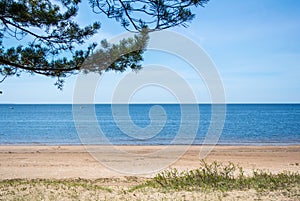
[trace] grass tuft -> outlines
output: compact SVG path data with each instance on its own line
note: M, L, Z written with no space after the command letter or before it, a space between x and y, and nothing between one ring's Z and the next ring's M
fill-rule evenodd
M216 190L225 191L254 189L258 191L272 191L300 186L300 175L297 173L285 172L277 174L273 174L262 170L254 170L252 176L245 176L242 167L239 166L232 163L224 164L216 162L209 164L202 159L200 168L193 170L180 172L176 169L167 170L158 174L153 178L140 185L134 187L132 190L148 187L159 188L165 190L186 190L190 191L195 190L200 190L204 191L209 190Z

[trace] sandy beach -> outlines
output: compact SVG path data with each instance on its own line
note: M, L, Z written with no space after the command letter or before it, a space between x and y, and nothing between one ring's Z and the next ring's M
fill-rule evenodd
M96 160L93 156L88 153L83 146L0 146L0 179L27 178L27 179L42 178L64 179L69 178L84 178L89 179L118 177L129 176L121 173ZM230 161L243 167L246 172L255 169L263 169L275 173L285 171L300 171L300 146L216 146L205 159L207 162L218 161L226 163ZM176 168L180 170L189 170L199 167L199 156L200 146L192 146L183 156L163 169ZM133 152L138 153L147 152L149 153L154 152L162 148L161 146L119 146L118 148L128 153ZM120 166L131 162L125 157L120 160L115 160L115 154L107 152L106 154L111 160L111 164ZM156 160L154 158L154 163L161 163L168 158L163 155ZM152 174L132 175L130 176L149 177L154 176L158 170ZM169 155L174 154L171 148Z
M177 160L160 170L155 171L150 174L123 174L107 166L107 160L112 167L117 167L126 168L131 162L130 158L126 156L131 153L140 154L150 154L148 159L153 163L158 164L170 163L170 156L174 156L181 147L171 147L166 154L160 155L155 158L151 158L151 153L155 153L164 148L163 146L119 146L115 148L122 150L125 155L121 157L112 152L106 147L94 147L90 150L102 150L106 161L99 161L94 158L95 154L89 154L83 146L0 146L0 200L250 200L299 200L299 185L282 189L263 192L257 191L253 189L226 191L190 191L186 190L182 191L164 191L159 189L147 188L132 191L136 186L142 184L159 171L171 168L176 168L180 171L190 170L200 167L200 162L199 155L201 146L192 146ZM262 169L273 173L277 173L285 171L300 172L300 146L216 146L205 159L209 163L215 161L226 163L230 161L243 167L246 174L251 173L253 169ZM132 165L133 170L140 167ZM143 158L147 163L147 157Z

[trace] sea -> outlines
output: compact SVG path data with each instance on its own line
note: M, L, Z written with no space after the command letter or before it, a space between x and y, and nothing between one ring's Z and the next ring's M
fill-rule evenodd
M300 145L300 104L225 104L221 113L212 109L216 105L206 104L192 105L188 106L177 104L145 104L113 105L107 104L85 105L59 104L0 104L0 145L68 145L93 144L134 145L156 145L187 144L200 145L208 143L224 145Z

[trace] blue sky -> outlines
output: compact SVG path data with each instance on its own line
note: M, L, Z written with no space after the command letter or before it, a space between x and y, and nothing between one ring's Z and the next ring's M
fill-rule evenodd
M226 102L231 103L300 103L300 1L294 0L281 1L277 0L254 0L250 1L234 0L212 0L203 8L195 8L196 17L188 28L178 27L170 29L181 34L192 40L206 51L215 64L221 77L226 94ZM77 77L67 78L64 90L60 92L53 84L56 80L41 76L24 74L19 78L8 78L4 83L0 84L0 90L4 91L0 98L0 103L72 103L74 85ZM188 65L179 59L163 53L148 51L145 55L145 65L154 64L167 66L182 75L191 86L196 94L198 102L209 102L209 93L205 88L203 81L195 78L193 73ZM174 95L158 87L144 87L133 96L133 102L174 102ZM114 87L123 74L107 73L103 77L95 95L95 102L110 102ZM91 39L91 41L99 41L103 38L112 38L126 31L119 24L102 16L100 20L102 27L98 35ZM78 19L83 24L87 23L92 19L99 17L89 13L87 3L82 3Z

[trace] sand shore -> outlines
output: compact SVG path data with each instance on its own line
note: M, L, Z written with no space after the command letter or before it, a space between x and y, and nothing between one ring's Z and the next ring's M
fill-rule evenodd
M94 158L87 152L83 146L0 146L0 179L26 178L30 179L39 178L51 178L55 179L78 178L94 179L99 178L113 178L117 177L128 176L120 173L108 167ZM300 146L216 146L205 159L209 162L214 161L228 162L229 161L241 165L246 172L256 168L268 170L275 173L285 171L291 171L300 172ZM184 155L166 168L176 168L180 170L184 170L193 169L199 167L199 156L200 146L192 146ZM141 153L145 152L149 153L154 152L163 148L163 146L118 146L119 149L129 153ZM108 152L104 153L110 157L112 163L120 166L124 163L128 162L125 157L120 160L120 158L116 159L114 153ZM154 162L159 163L168 159L163 155ZM142 177L152 177L155 173L150 174L138 175ZM174 154L171 148L170 155Z

